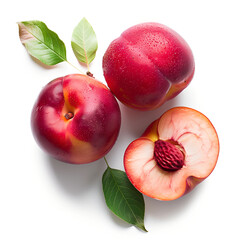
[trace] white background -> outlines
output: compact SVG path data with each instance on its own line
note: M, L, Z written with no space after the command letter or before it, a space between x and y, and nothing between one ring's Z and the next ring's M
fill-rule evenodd
M1 162L0 169L0 239L7 240L23 239L28 240L56 239L60 240L91 239L173 239L216 239L220 237L230 239L240 239L239 226L240 202L240 157L239 151L240 119L239 115L240 67L240 14L237 0L219 1L163 0L131 1L106 1L102 0L82 1L33 1L22 0L1 2L1 36L0 40L1 48L0 66L1 70L0 90L1 117L0 132L1 136L0 153ZM122 31L137 23L153 21L167 25L184 37L192 49L195 58L196 70L192 82L181 94L158 109L150 112L141 112L127 108L121 104L122 122L119 138L107 158L111 167L123 170L123 155L126 148L131 141L139 137L148 125L166 110L174 106L186 106L194 108L205 114L213 123L218 133L220 141L220 154L218 163L212 174L189 194L175 201L163 202L144 197L146 206L145 225L149 232L145 233L117 218L106 207L102 191L101 179L106 166L103 159L88 165L69 165L50 158L42 152L33 139L30 127L30 115L33 104L43 86L54 78L76 72L76 70L66 63L61 63L55 67L47 68L38 64L29 56L19 40L17 22L27 20L40 20L46 23L49 28L57 33L66 44L68 61L78 66L70 44L72 32L82 17L86 17L95 30L99 45L97 55L90 67L96 78L104 83L101 63L104 52L111 41L120 35Z

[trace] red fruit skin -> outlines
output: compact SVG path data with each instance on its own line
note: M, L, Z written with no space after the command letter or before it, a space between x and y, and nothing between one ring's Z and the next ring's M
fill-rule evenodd
M114 40L109 46L103 57L103 68L104 76L109 87L116 97L127 106L141 110L150 110L158 108L166 101L178 95L183 89L187 87L194 75L195 65L192 51L186 42L178 33L167 27L158 23L144 23L132 27L123 32L120 37Z
M90 77L78 74L74 74L55 79L45 86L40 93L32 111L31 120L32 131L35 139L41 148L50 155L57 159L68 163L79 164L92 162L101 158L110 151L116 140L120 129L121 122L121 118L119 106L116 100L110 91L105 85ZM67 120L64 115L69 112L73 113L73 118Z

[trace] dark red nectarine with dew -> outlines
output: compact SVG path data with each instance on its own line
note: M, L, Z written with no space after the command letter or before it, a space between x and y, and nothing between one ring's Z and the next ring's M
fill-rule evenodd
M73 74L58 78L52 81L43 88L32 110L31 123L34 136L36 140L42 149L56 159L69 163L79 164L92 162L105 156L110 150L117 139L120 128L121 118L119 106L115 98L108 88L102 83L87 75Z
M193 109L185 107L176 107L167 111L158 119L151 124L146 130L142 136L131 143L126 150L124 157L124 165L126 173L129 179L137 190L150 197L161 200L173 200L178 198L189 192L199 183L209 176L215 167L219 153L219 143L218 136L215 129L209 119L201 113Z
M187 87L193 77L195 66L193 55L189 46L183 38L178 33L167 27L158 23L144 23L133 26L122 33L120 37L111 42L103 57L103 68L104 76L109 87L116 97L127 106L141 110L149 110L157 108L165 102L179 94L183 89Z

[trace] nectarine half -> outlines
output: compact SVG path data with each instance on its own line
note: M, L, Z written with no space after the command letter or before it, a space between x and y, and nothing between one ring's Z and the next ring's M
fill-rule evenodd
M142 193L150 197L161 200L173 200L182 196L191 190L199 183L209 176L215 167L219 153L219 140L215 129L209 119L201 113L193 109L185 107L176 107L167 111L158 119L151 124L146 130L141 137L133 141L126 150L124 157L124 165L127 176L134 186Z

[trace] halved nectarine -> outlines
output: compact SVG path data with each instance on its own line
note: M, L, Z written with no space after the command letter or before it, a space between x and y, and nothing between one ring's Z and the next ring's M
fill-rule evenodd
M185 107L176 107L167 111L158 119L151 124L146 130L142 136L131 143L126 150L124 157L124 165L127 176L134 186L142 193L150 197L161 200L173 200L178 198L189 192L199 183L209 176L215 167L219 153L219 140L215 129L209 119L201 113L193 109Z

